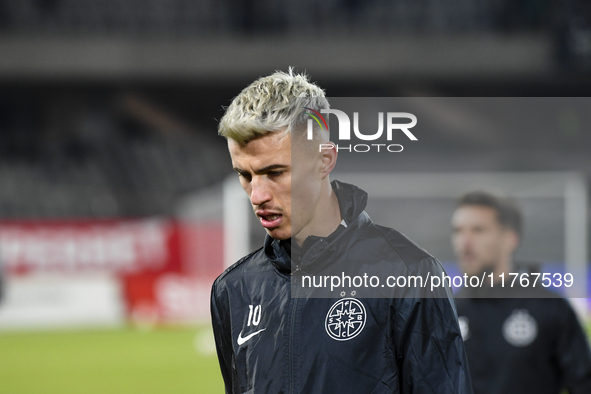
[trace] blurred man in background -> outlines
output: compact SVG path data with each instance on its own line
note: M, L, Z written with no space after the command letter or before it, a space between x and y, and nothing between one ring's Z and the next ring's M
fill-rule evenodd
M444 271L438 261L395 230L375 225L365 212L367 194L357 187L336 181L330 182L329 175L336 163L337 150L329 141L328 129L319 124L310 140L305 137L309 111L318 114L329 106L323 91L302 75L295 74L290 70L259 79L242 91L233 101L220 123L219 133L227 138L233 166L260 222L267 232L264 247L243 258L220 275L213 285L211 307L216 346L227 393L414 393L465 394L472 393L463 346L449 287L438 299L396 298L354 298L360 290L338 292L329 297L313 298L299 296L304 290L297 284L303 273L325 273L333 266L351 276L357 274L346 270L352 262L361 262L368 275L381 275L386 268L394 267L399 274L420 273L440 274Z
M522 214L513 200L484 192L472 192L461 197L452 220L453 231L452 242L461 269L467 275L480 277L485 273L487 280L482 288L462 289L456 299L457 311L469 361L475 394L560 394L565 387L572 394L591 394L591 355L585 335L569 302L552 294L540 286L523 288L509 286L513 277L508 274L519 272L513 261L513 253L519 244L522 230ZM493 273L495 280L492 286L488 276ZM505 277L504 287L501 277Z

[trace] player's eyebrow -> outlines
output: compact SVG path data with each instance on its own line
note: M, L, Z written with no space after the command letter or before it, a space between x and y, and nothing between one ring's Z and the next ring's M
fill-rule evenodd
M273 164L262 168L255 171L256 174L260 174L264 173L278 169L284 169L288 168L288 165L280 164ZM238 167L233 168L237 173L242 174L246 173L248 172Z
M262 168L255 172L258 173L264 173L278 169L284 169L288 167L287 165L279 164L273 164Z

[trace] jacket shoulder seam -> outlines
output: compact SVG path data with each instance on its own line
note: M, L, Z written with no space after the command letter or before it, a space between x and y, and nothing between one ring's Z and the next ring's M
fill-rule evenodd
M390 231L395 231L399 233L407 242L409 246L413 247L422 252L423 256L420 260L411 259L410 257L400 251L398 247L393 244L389 236L384 231L385 227L374 224L372 225L386 240L393 250L405 263L408 267L410 263L419 263L422 261L427 260L431 261L436 260L436 258L401 233L391 228L386 228Z
M229 267L224 270L216 279L213 285L214 287L224 278L232 271L248 260L254 255L264 248L262 248L262 247L248 254L240 259Z

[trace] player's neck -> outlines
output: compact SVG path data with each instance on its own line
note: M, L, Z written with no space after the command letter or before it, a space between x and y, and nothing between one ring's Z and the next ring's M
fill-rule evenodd
M496 281L501 281L501 277L504 275L505 278L509 277L509 274L514 271L513 268L513 263L512 258L511 256L507 256L506 258L501 259L501 261L496 265L494 270L493 272L495 280Z
M325 195L316 207L314 214L310 223L306 226L297 234L293 238L299 246L302 246L306 238L310 236L326 237L333 233L338 227L342 220L338 200L329 182Z

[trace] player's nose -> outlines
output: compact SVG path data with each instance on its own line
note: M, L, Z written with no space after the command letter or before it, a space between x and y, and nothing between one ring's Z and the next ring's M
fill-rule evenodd
M265 203L270 201L272 199L272 195L268 186L263 179L257 178L252 181L251 185L251 189L250 198L252 205L259 206Z
M471 248L471 243L472 245L471 237L467 234L463 233L459 233L454 236L454 246L458 252L462 253L467 250Z

